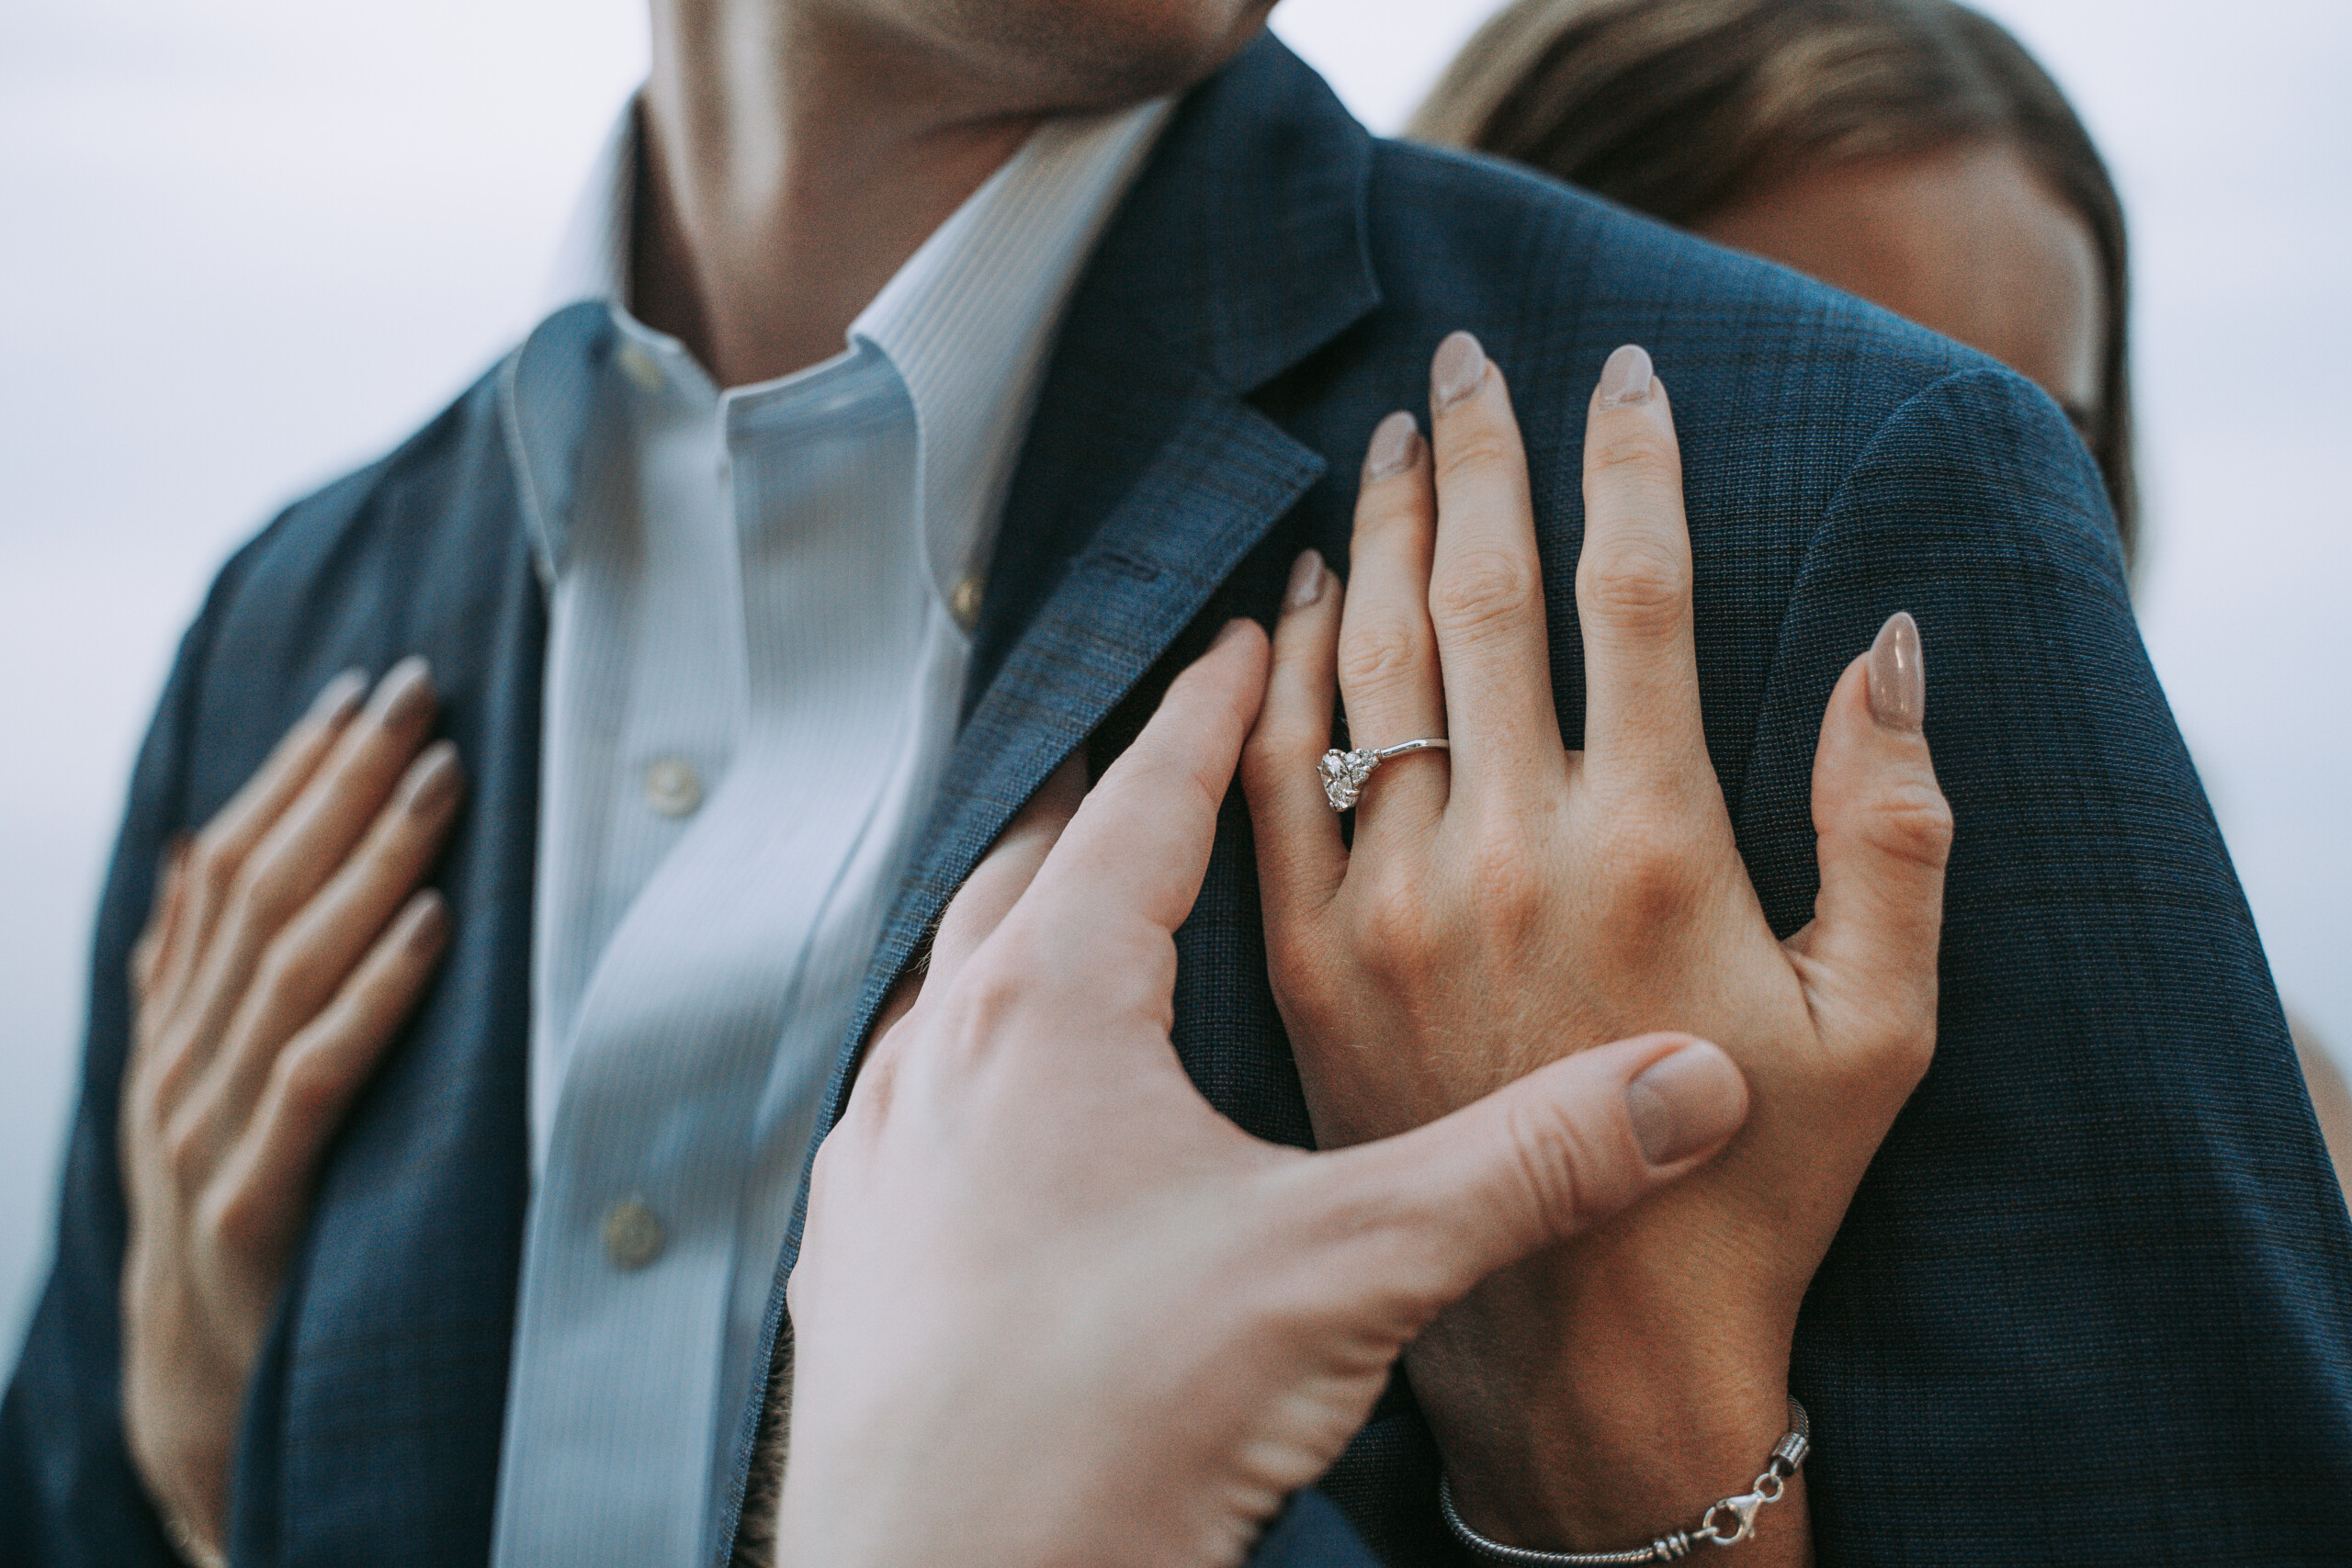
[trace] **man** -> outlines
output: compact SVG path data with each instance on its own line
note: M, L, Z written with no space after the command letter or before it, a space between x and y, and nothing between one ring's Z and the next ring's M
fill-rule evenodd
M1811 1507L1825 1554L1892 1560L2314 1553L2352 1463L2347 1242L2245 908L2133 633L2095 478L2047 402L1983 362L1832 296L1489 165L1374 143L1236 0L656 0L654 69L610 209L628 277L543 324L512 359L387 461L297 506L229 566L186 648L144 755L101 924L87 1074L52 1284L8 1401L5 1490L14 1547L37 1562L165 1561L114 1416L123 1208L112 1146L127 1031L123 965L165 836L212 813L333 670L426 654L476 789L443 879L456 933L441 983L334 1148L250 1393L237 1460L233 1552L240 1562L681 1562L728 1549L808 1136L834 1112L852 1046L949 893L1035 785L1082 742L1114 751L1173 668L1230 615L1267 615L1302 547L1343 556L1354 462L1375 419L1416 393L1437 339L1468 326L1515 378L1547 569L1561 581L1577 554L1576 456L1590 378L1615 344L1645 342L1673 385L1688 466L1708 750L1773 929L1801 924L1815 890L1804 785L1823 693L1890 610L1910 607L1939 657L1935 748L1956 813L1938 1065L1890 1139L1810 1297L1793 1368L1822 1438ZM1305 1143L1308 1125L1266 983L1248 830L1231 812L1180 951L1175 1043L1211 1100L1259 1135ZM1321 1486L1388 1562L1444 1561L1436 1450L1401 1384ZM1554 683L1569 742L1582 734L1577 627L1555 591Z

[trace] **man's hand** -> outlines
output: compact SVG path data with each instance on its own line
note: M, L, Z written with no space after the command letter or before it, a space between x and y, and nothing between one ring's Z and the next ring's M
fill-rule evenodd
M130 1223L123 1283L124 1422L132 1457L178 1548L195 1562L219 1561L226 1526L232 1459L243 1391L278 1293L286 1258L305 1222L317 1160L348 1105L424 987L445 946L449 920L438 894L414 891L454 821L463 783L454 749L444 741L419 753L436 705L421 660L390 671L364 713L356 674L333 682L249 784L198 835L175 848L148 927L131 958L137 1028L121 1109L120 1151Z
M1241 622L1174 683L1157 716L1080 807L1076 769L1051 784L948 908L919 1000L873 1047L844 1115L816 1157L804 1247L788 1289L797 1360L777 1560L842 1568L952 1562L963 1566L1237 1563L1286 1495L1326 1470L1370 1410L1401 1347L1487 1271L1584 1229L1695 1168L1734 1130L1746 1108L1743 1084L1721 1052L1683 1036L1654 1035L1581 1053L1407 1135L1324 1156L1260 1143L1215 1111L1185 1077L1170 1040L1176 930L1193 905L1234 765L1263 687L1265 639ZM1663 1150L1648 1135L1661 1121L1677 1130Z
M1755 1113L1720 1161L1594 1234L1498 1274L1433 1325L1408 1359L1468 1522L1509 1544L1564 1551L1625 1548L1692 1523L1709 1501L1746 1488L1783 1426L1788 1358L1798 1306L1875 1149L1928 1065L1934 1040L1941 883L1951 823L1919 728L1924 699L1917 627L1898 614L1830 694L1812 783L1822 878L1815 920L1785 943L1772 936L1739 856L1702 725L1678 448L1665 389L1638 347L1612 355L1590 406L1586 461L1587 528L1576 586L1586 659L1585 751L1566 752L1555 714L1544 592L1522 447L1502 378L1466 334L1455 334L1432 367L1433 452L1400 413L1375 434L1360 495L1346 600L1312 557L1302 561L1279 629L1272 689L1244 762L1261 865L1272 979L1321 1142L1346 1145L1427 1122L1536 1068L1640 1029L1687 1029L1724 1043L1753 1087ZM1335 679L1356 748L1450 735L1452 750L1386 761L1366 782L1350 847L1315 775L1329 737ZM1760 1519L1756 1561L1799 1561L1809 1551L1801 1504Z

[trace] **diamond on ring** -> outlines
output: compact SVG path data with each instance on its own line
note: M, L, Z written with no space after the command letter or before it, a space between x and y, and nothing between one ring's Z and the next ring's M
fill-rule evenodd
M1328 750L1317 762L1317 774L1323 784L1329 803L1335 812L1346 812L1358 803L1364 783L1377 767L1390 759L1419 751L1440 751L1451 750L1445 739L1419 739L1377 750Z
M1365 750L1341 750L1335 749L1327 751L1317 763L1317 772L1333 811L1345 812L1356 805L1363 784L1380 761L1376 753Z

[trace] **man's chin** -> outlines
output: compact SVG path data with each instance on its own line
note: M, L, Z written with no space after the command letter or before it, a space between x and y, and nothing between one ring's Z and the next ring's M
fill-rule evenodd
M901 24L930 34L978 75L1026 99L1025 107L1072 113L1107 111L1186 90L1213 73L1260 35L1277 0L872 0L877 6L898 13Z

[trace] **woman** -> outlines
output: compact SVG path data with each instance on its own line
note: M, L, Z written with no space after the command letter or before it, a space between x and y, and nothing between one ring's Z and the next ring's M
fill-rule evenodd
M1688 1341L1653 1297L1650 1357L1606 1366L1621 1403L1672 1410L1690 1380L1748 1372L1768 1427L1685 1472L1644 1461L1578 1519L1703 1539L1753 1520L1767 1473L1779 1477L1747 1560L1800 1562L1807 1550L1797 1449L1777 1450L1795 1306L1864 1168L1931 1049L1946 812L1927 752L1917 630L1898 614L1829 697L1814 784L1823 891L1814 924L1778 943L1747 887L1703 750L1661 773L1646 742L1696 736L1688 594L1639 618L1668 634L1651 649L1609 640L1607 605L1589 602L1587 751L1562 755L1544 666L1541 594L1473 624L1457 614L1479 572L1537 576L1523 454L1502 373L1457 333L1432 363L1430 437L1400 412L1372 439L1347 593L1311 552L1299 559L1269 660L1254 626L1228 627L1071 821L1080 780L1068 768L965 888L942 926L924 990L882 1035L818 1168L791 1300L802 1371L790 1397L791 1460L768 1455L745 1524L786 1562L1238 1562L1287 1494L1319 1475L1363 1419L1408 1340L1422 1400L1441 1424L1473 1406L1451 1396L1463 1339L1520 1332L1527 1307L1557 1313L1558 1243L1581 1236L1621 1279L1723 1244L1745 1257L1716 1344ZM362 710L356 682L338 683L240 797L174 863L138 972L140 1041L122 1130L136 1243L126 1289L126 1426L143 1477L192 1562L219 1541L234 1415L322 1145L424 984L447 927L422 880L458 800L455 757L429 746L430 682L409 664ZM1274 973L1324 1145L1319 1156L1257 1143L1215 1113L1183 1077L1167 1037L1174 931L1191 907L1238 757L1259 829ZM1602 594L1623 560L1687 551L1666 389L1632 346L1611 356L1589 412L1583 595ZM1476 955L1448 950L1494 908L1462 841L1501 832L1539 893L1547 875L1620 898L1626 934L1661 919L1678 934L1617 964L1627 995L1582 995L1552 973L1601 973L1547 918L1516 922ZM1441 701L1464 760L1492 759L1453 788L1442 753L1396 759L1367 780L1351 846L1315 778L1337 686L1360 737ZM1575 1002L1542 1031L1487 1004L1523 983L1425 1007L1484 958ZM1537 1326L1575 1355L1625 1331L1601 1291ZM1731 997L1681 998L1682 943L1746 956ZM1729 1053L1679 1034L1611 1041L1620 1019L1660 1012L1722 1023ZM1513 1403L1530 1434L1588 1433L1594 1412L1550 1395ZM1436 922L1406 953L1381 910L1402 886ZM1363 1561L1312 1505L1283 1543ZM1459 1529L1518 1531L1465 1492ZM1388 686L1365 681L1365 640L1394 644ZM1619 851L1655 828L1674 848L1625 867ZM1747 1116L1751 1082L1770 1111L1716 1159ZM1631 1441L1576 1467L1603 1483Z
M2069 415L2103 475L2128 564L2142 538L2131 400L2128 244L2120 200L2102 158L2061 88L2015 38L1990 18L1949 0L1519 0L1496 15L1457 57L1415 118L1409 135L1521 162L1705 237L1806 273L1980 350L2039 383ZM2300 1023L2293 1038L2340 1181L2352 1156L2352 1094L2325 1048Z
M1520 0L1495 16L1457 58L1415 118L1410 135L1521 162L1667 221L1812 275L1987 353L2040 383L2066 412L2101 468L2127 556L2139 535L2129 370L2129 272L2121 204L2102 159L2058 85L2005 29L1952 0Z

